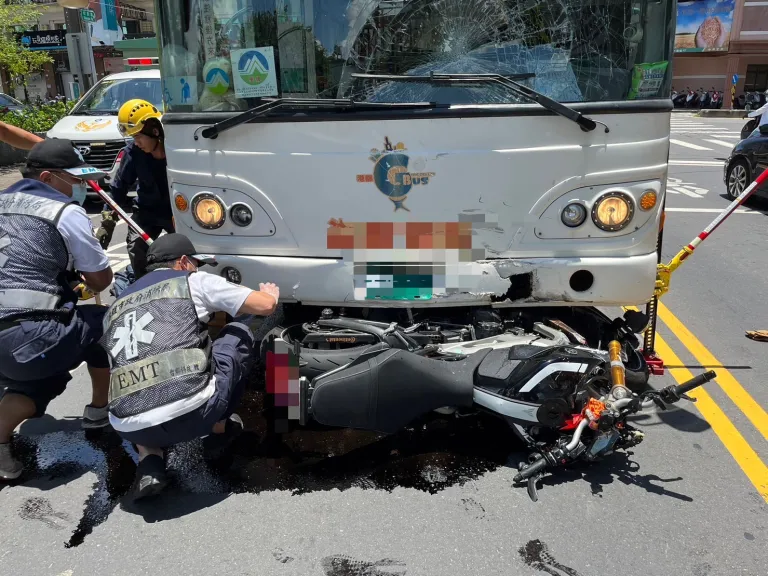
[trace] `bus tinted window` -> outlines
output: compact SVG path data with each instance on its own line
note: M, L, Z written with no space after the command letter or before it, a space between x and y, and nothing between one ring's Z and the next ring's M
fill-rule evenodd
M525 84L561 102L605 101L666 98L670 90L674 2L664 0L412 0L164 0L158 14L166 106L168 111L236 111L253 107L263 97L316 98L352 98L362 101L393 102L431 101L454 104L500 104L526 102L499 85L451 86L353 77L358 74L498 73L503 75L534 74Z

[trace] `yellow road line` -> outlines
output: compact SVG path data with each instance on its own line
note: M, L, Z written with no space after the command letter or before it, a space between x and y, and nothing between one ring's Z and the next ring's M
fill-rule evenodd
M722 410L702 386L688 395L697 399L694 406L710 425L715 433L762 497L768 504L768 468ZM681 360L657 333L656 338L656 350L661 358L667 363L674 365L682 365ZM668 368L669 372L680 385L694 376L687 368ZM721 369L715 368L719 378Z
M663 303L659 302L657 312L659 317L691 353L702 366L712 367L717 373L716 382L725 393L753 424L766 440L768 440L768 414L754 399L726 368L721 368L722 364Z

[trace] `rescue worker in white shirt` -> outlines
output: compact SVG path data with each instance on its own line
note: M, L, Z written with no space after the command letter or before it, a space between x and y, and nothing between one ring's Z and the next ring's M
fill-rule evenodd
M112 426L122 438L136 445L140 457L132 492L134 500L154 495L166 487L165 448L204 436L204 457L216 459L242 431L243 422L235 412L253 364L255 343L253 334L245 324L234 322L227 324L212 343L206 325L218 311L232 316L273 314L280 292L273 283L260 284L259 291L231 283L217 275L197 270L205 264L217 265L213 259L198 254L190 240L184 235L173 233L162 236L152 243L147 253L147 274L128 287L110 307L105 318L102 345L110 354L111 376L109 395L109 418Z
M50 401L61 394L72 377L70 372L84 361L88 367L93 387L91 403L85 407L82 428L98 428L108 426L109 361L106 353L98 343L103 333L102 320L107 307L91 305L77 306L78 297L68 281L77 271L90 289L96 292L104 291L112 283L113 274L107 256L94 236L91 222L82 207L86 193L84 179L104 177L104 173L88 165L69 140L49 139L36 144L29 152L22 179L0 194L0 389L6 388L0 404L0 479L11 480L21 476L23 466L12 456L10 440L14 429L26 419L43 416Z

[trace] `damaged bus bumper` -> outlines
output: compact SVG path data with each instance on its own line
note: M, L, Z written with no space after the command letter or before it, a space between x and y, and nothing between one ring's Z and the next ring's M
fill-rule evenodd
M655 273L658 255L654 252L646 255L628 257L492 259L473 262L446 264L352 263L341 259L263 256L215 255L219 264L217 272L232 282L255 288L262 282L272 282L279 285L281 302L323 306L338 306L416 307L481 305L504 306L566 305L615 306L646 303L653 295Z

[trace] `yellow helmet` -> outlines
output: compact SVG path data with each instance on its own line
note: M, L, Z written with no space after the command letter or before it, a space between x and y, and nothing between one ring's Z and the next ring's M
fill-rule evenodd
M121 134L126 137L131 137L138 133L144 128L144 124L148 119L153 118L160 119L162 114L153 104L141 99L133 99L124 103L119 110L118 115L118 128Z

